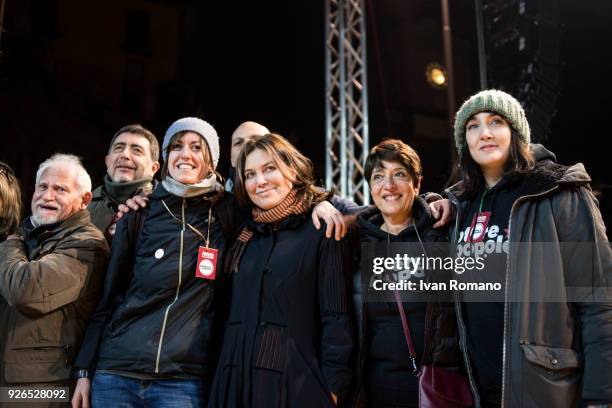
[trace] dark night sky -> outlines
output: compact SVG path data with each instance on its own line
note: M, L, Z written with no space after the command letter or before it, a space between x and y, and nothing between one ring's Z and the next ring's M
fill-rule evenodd
M7 0L2 48L5 53L0 69L0 158L15 168L29 197L37 164L56 150L81 154L97 185L104 173L103 156L114 131L128 122L142 122L161 138L170 121L182 116L198 115L216 126L225 148L234 126L245 120L255 120L288 137L316 163L322 178L324 158L324 92L323 1L305 0L252 2L144 1L108 1L103 5L110 15L69 0ZM432 0L370 0L368 9L371 136L373 143L385 136L400 137L416 146L425 163L425 189L440 190L451 168L447 153L450 132L431 139L414 134L413 114L424 114L445 121L445 93L427 88L422 68L433 57L443 62L439 4ZM559 1L563 29L561 47L563 60L562 85L549 137L546 143L563 163L584 162L597 187L608 185L603 206L609 206L611 176L606 166L610 85L609 76L612 71L612 2L605 0ZM454 0L451 6L456 71L457 105L478 88L473 9L472 0ZM126 13L141 6L152 13L146 31L152 34L146 41L151 51L138 57L144 64L129 65L134 58L126 46ZM176 65L157 79L140 79L138 72L150 72L169 61ZM174 53L155 54L159 43L172 37L177 32ZM105 70L100 67L115 54L118 62ZM92 46L79 49L76 36ZM429 39L418 36L429 29L433 33Z

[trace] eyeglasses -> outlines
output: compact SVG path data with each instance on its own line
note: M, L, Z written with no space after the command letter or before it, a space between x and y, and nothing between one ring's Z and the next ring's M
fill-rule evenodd
M371 176L370 184L376 184L374 185L382 184L389 178L393 183L404 182L408 182L412 180L409 174L401 172L399 173L396 172L388 176L381 174L375 174Z

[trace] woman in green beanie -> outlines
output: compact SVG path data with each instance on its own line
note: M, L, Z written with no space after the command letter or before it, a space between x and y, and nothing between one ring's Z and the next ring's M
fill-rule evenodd
M455 209L456 217L450 240L456 245L458 257L481 257L486 267L477 276L466 274L460 278L496 283L502 290L482 293L475 297L465 291L458 294L457 313L461 347L477 407L573 407L612 403L612 278L612 256L597 202L589 186L590 179L582 164L567 167L556 163L554 155L540 146L536 151L530 143L530 128L521 104L510 95L498 90L485 90L469 98L457 112L454 128L455 141L458 152L461 181L445 191ZM574 243L569 251L567 243Z

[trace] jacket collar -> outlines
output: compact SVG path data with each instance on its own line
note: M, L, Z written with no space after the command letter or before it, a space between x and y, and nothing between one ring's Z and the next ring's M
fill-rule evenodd
M384 221L382 214L378 208L374 206L370 206L357 216L357 222L363 233L376 238L386 240L388 234L380 228ZM424 199L420 197L416 197L412 209L416 227L419 231L423 231L430 227L434 221L429 207ZM391 240L404 241L415 235L415 225L410 225L396 236L390 235Z
M128 199L141 192L146 187L154 188L157 183L157 180L145 179L123 183L117 183L113 182L108 175L104 175L104 183L95 189L92 193L92 201L102 200L107 198L113 201L117 204L124 203Z
M179 201L181 198L167 191L161 183L157 183L156 187L152 193L149 197L150 199L158 201L163 200L170 200L174 199ZM216 201L225 193L222 189L218 191L212 191L201 196L191 197L193 198L187 198L187 200L194 199L198 199L203 196ZM218 194L219 196L218 198L213 198Z
M86 224L90 222L90 213L86 210L80 210L58 223L47 225L42 225L34 228L29 218L23 222L22 226L20 227L21 233L26 241L34 241L38 244L43 241L47 240L52 237L56 237L57 239L61 239L72 233L76 227Z
M574 184L585 184L591 182L591 178L587 173L582 162L569 167L559 164L547 159L537 162L533 170L524 176L522 188L522 195L530 195L542 193L556 186ZM445 192L451 197L455 197L460 200L466 193L463 188L463 184L461 181L446 189Z
M265 234L270 232L273 230L291 230L296 228L304 222L307 218L308 212L303 214L295 215L291 215L279 222L275 224L265 223L258 223L254 221L251 218L247 221L248 229L259 234Z

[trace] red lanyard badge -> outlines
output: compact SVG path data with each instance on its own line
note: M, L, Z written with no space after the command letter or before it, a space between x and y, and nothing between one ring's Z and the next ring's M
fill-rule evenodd
M205 247L200 246L198 252L198 257L196 265L195 277L204 279L215 280L218 255L218 250L214 248L209 247L210 234L212 214L212 204L209 209L207 234Z
M491 211L482 211L485 196L490 190L486 189L482 194L478 211L474 216L470 227L468 236L466 238L466 242L482 242L484 239L489 220L491 216Z
M468 236L465 242L481 242L484 240L487 227L491 215L491 211L483 211L475 214L471 224Z
M195 278L202 278L206 279L215 280L216 276L216 268L217 264L218 250L213 248L204 247L200 246L199 248L195 274Z

